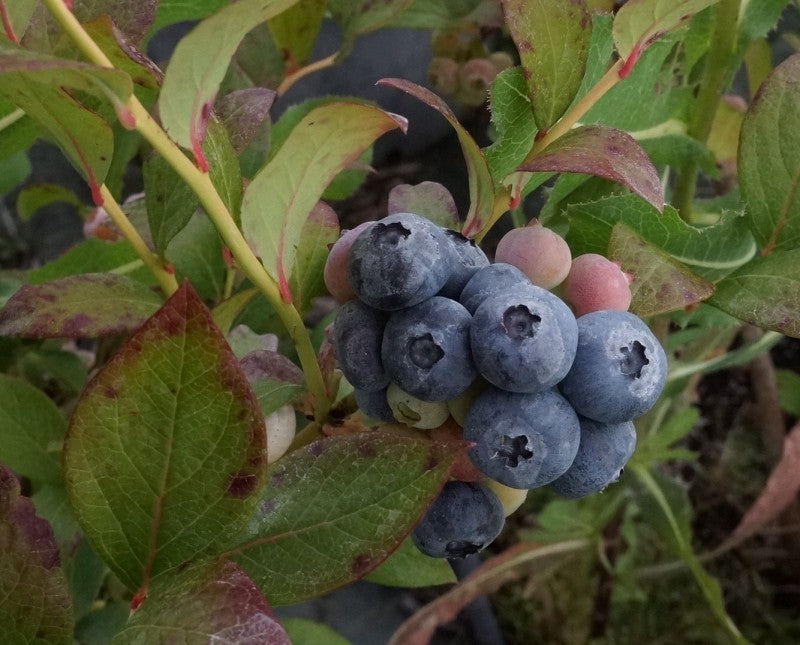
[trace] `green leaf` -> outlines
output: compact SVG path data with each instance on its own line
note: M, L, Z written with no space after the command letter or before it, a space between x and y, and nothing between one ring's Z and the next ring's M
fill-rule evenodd
M73 604L73 615L77 621L89 612L94 602L96 601L104 581L108 573L107 567L94 552L84 538L80 537L70 544L69 558L64 566Z
M426 181L415 185L407 184L402 184L392 187L388 197L388 214L403 213L413 213L426 218L443 228L452 229L457 228L459 224L458 212L454 199L446 187L439 183Z
M800 419L800 375L789 370L779 368L776 372L776 377L779 393L779 397L781 408L789 414Z
M613 25L613 37L618 53L622 59L628 59L632 54L636 57L653 42L664 35L685 25L694 14L716 3L719 0L629 0L616 14Z
M718 581L706 571L692 550L690 529L691 509L686 491L677 484L656 472L652 472L640 465L633 465L631 469L648 495L640 495L638 501L643 510L643 514L681 559L687 564L713 613L735 642L742 643L746 642L726 611L721 589Z
M65 420L55 404L42 392L23 381L0 373L0 462L4 463L18 473L38 482L61 482L60 451L66 428Z
M764 328L774 330L793 337L800 338L800 249L785 251L776 251L766 257L755 258L716 284L716 291L709 303L740 319Z
M3 640L9 643L34 643L71 644L73 626L71 602L64 575L59 565L59 554L50 526L36 514L31 499L21 496L19 482L9 470L0 464L0 543L3 547L0 551L0 623L3 627Z
M737 66L750 42L765 36L777 23L785 7L789 4L791 0L746 0L741 3L740 14L737 25L738 31L736 57L730 62Z
M0 9L7 20L7 24L4 24L6 37L10 35L8 32L10 30L18 42L23 36L37 5L38 0L0 0Z
M123 71L130 75L131 79L136 86L150 90L157 90L164 75L154 62L143 53L131 46L140 40L140 38L129 39L120 29L117 20L120 11L124 11L142 7L142 3L132 3L125 0L111 0L120 6L110 15L102 15L89 22L83 22L84 29L107 56L115 68ZM142 22L135 25L131 24L129 28L139 31L145 26ZM154 0L148 0L152 4Z
M361 577L385 559L418 521L447 478L452 462L460 453L460 447L379 433L324 439L290 453L269 468L269 482L256 515L242 535L240 544L228 554L243 566L274 605L290 604L324 593Z
M634 275L634 280L631 286L632 299L630 310L641 318L645 318L655 314L684 308L707 299L714 293L714 285L697 275L643 239L625 224L617 223L613 228L608 247L608 257L620 263L623 270Z
M30 184L26 186L17 194L16 211L19 218L23 221L31 219L39 209L54 203L63 202L74 206L80 210L87 208L71 189L61 186L59 184Z
M602 77L608 69L610 60L614 50L614 45L612 35L612 29L613 15L602 12L593 12L591 17L592 21L592 28L586 64L586 70L576 97L576 101L588 92Z
M323 269L328 256L328 249L339 237L339 224L337 214L327 203L319 201L312 209L301 231L296 253L296 259L289 283L298 310L303 316L310 310L314 298L327 293L323 277Z
M384 0L377 2L370 0L328 0L328 9L336 22L341 26L346 49L356 36L370 32L382 27L398 17L411 5L412 0Z
M299 618L287 618L283 620L283 625L293 645L350 645L350 642L339 634L329 626L307 619Z
M531 172L562 172L581 173L599 177L621 184L643 199L660 212L664 207L664 199L659 177L650 160L637 142L628 133L600 126L583 126L572 130L555 141L535 157L520 166L520 170Z
M641 464L646 467L662 463L671 460L678 460L696 457L694 454L681 447L673 447L673 445L685 438L698 422L700 415L697 409L693 407L686 407L677 411L669 417L667 421L652 428L650 432L644 436L640 433L635 453L630 461L630 465Z
M130 603L111 601L101 607L94 609L80 620L76 626L75 631L76 641L82 645L109 645L114 635L118 633L125 625L130 615Z
M188 279L193 287L204 300L215 302L222 298L226 273L226 268L223 256L223 245L216 228L204 211L198 211L189 221L186 226L173 237L164 253L165 259L173 265L178 280Z
M202 144L215 98L236 49L249 31L293 5L298 0L240 0L235 4L224 7L198 25L186 36L180 40L169 62L159 100L159 107L162 123L169 134L178 144L191 149L198 164L204 169L206 163L202 149Z
M139 262L137 254L127 241L111 242L106 242L96 239L89 239L78 243L57 259L37 269L30 271L28 275L28 281L32 284L40 284L60 278L81 274L107 272L118 273L127 266ZM140 268L131 272L129 277L135 278L148 284L152 282L152 276L146 268Z
M490 219L493 210L495 194L494 182L485 156L473 138L459 122L456 116L442 99L432 92L414 83L401 79L385 78L378 81L377 85L385 85L404 91L430 106L446 118L455 131L460 143L467 167L469 187L470 206L462 231L464 235L471 237L480 232Z
M60 480L57 484L47 483L39 486L31 497L36 509L37 514L47 521L51 526L56 542L64 556L68 556L73 550L81 537L80 528L72 511L63 484Z
M191 566L176 573L172 572L154 579L146 599L124 627L112 641L114 645L138 644L151 642L216 643L263 643L271 645L291 645L287 634L272 613L263 596L250 579L237 565L229 561L206 561Z
M417 29L443 29L452 27L453 23L466 17L481 4L481 0L438 0L434 2L427 0L414 0L408 8L391 22L391 27L403 27Z
M490 93L490 104L491 118L496 134L496 141L491 145L483 150L495 182L499 183L519 166L532 148L537 130L536 124L522 68L514 67L501 72L493 81Z
M32 167L27 155L23 152L19 152L6 158L0 157L0 193L6 194L11 192L26 180L31 173Z
M252 288L238 293L225 300L215 307L213 311L214 320L221 331L225 334L229 332L236 320L253 298L259 294L258 289Z
M532 100L533 110L538 127L545 130L554 124L564 113L579 90L585 72L591 35L591 17L583 0L568 2L561 0L503 0L502 4L508 28L519 52L529 95Z
M64 448L64 461L69 498L87 538L112 571L132 590L147 584L150 577L205 554L220 552L239 533L257 504L267 461L263 416L242 372L210 314L188 284L184 283L156 314L137 330L86 388L73 413Z
M779 65L764 83L748 109L741 128L738 158L738 173L741 192L747 206L746 215L757 242L765 254L777 249L792 249L800 247L800 141L800 54L796 54Z
M69 159L82 173L89 183L96 203L103 203L98 190L109 168L113 149L113 139L110 125L102 118L75 100L66 88L86 92L112 101L117 106L121 106L133 91L130 78L123 72L65 60L28 51L0 41L0 92L52 135Z
M735 212L729 212L722 216L717 224L701 228L696 228L686 223L672 206L667 205L661 216L649 205L630 194L610 197L584 204L571 204L566 208L571 225L566 238L574 255L589 253L607 254L612 229L616 223L623 222L645 240L672 256L676 260L686 265L703 278L714 281L731 272L753 258L757 249L743 217Z
M285 301L291 301L288 280L294 268L302 230L312 209L331 180L358 157L381 134L400 126L399 122L391 115L367 104L348 102L335 102L325 104L312 110L293 128L288 138L264 169L255 176L245 192L242 208L242 226L245 236L259 255L267 271L278 283Z
M226 5L229 0L159 0L156 16L150 31L151 35L163 27L174 23L193 20L200 20L209 16Z
M554 499L546 504L537 515L537 528L532 530L523 530L521 536L524 541L531 542L559 543L569 540L585 538L597 539L610 519L625 502L626 492L615 487L610 489L603 495L593 495L577 500Z
M68 277L40 284L24 286L11 297L0 312L0 336L15 336L23 338L75 338L127 333L139 326L145 319L154 313L161 303L160 298L146 286L123 276L93 273Z
M268 21L269 28L276 45L280 50L288 53L293 63L299 66L305 63L311 54L314 42L319 32L326 9L326 0L300 0L293 6Z
M390 557L368 575L365 579L371 582L386 586L410 588L431 586L455 583L457 579L451 567L446 559L433 558L420 552L408 537Z
M33 143L40 134L37 124L19 108L0 95L0 159L7 159L26 151Z

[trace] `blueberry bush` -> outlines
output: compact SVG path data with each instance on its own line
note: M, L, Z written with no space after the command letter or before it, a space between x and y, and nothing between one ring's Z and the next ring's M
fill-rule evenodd
M776 369L769 352L800 337L800 56L798 35L778 24L795 10L788 0L135 0L0 0L0 179L4 236L64 203L82 219L84 239L49 262L3 254L0 275L0 632L4 643L346 643L325 625L279 617L272 608L316 598L361 579L393 588L440 587L392 636L392 644L424 643L473 600L492 591L508 642L797 642L798 477L800 364ZM418 126L394 107L402 98L448 126L462 153L466 200L438 181L395 182L372 217L359 217L351 205L369 188L375 143ZM425 84L398 77L366 79L381 88L381 104L355 96L319 95L274 112L273 105L306 78L322 77L353 55L362 36L390 27L418 30L431 42ZM713 464L698 435L713 413L703 406L704 383L729 369L749 370L757 428L725 443ZM29 180L32 145L40 139L58 147L89 189ZM700 520L705 500L691 493L685 472L701 472L738 501L710 536ZM783 576L752 565L751 547L777 544L788 554L771 561ZM183 30L166 62L148 57L149 43L180 26ZM314 45L329 23L339 31L338 50L320 57ZM479 565L465 577L462 561Z

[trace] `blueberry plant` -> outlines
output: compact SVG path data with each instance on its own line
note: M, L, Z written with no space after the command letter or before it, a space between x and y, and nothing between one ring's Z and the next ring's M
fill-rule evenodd
M44 266L0 271L0 632L8 643L339 642L324 626L277 618L272 608L315 598L364 577L380 585L414 587L456 583L449 559L485 558L479 570L411 617L393 636L393 643L426 642L435 628L484 591L535 572L582 571L580 597L591 587L608 634L587 618L579 634L626 642L722 642L758 638L732 620L723 588L693 549L687 493L663 468L696 458L680 443L698 421L689 399L699 376L762 356L785 336L800 338L800 54L773 63L767 40L788 0L236 0L0 0L0 183L23 222L57 201L74 205L87 238ZM415 126L391 107L404 94L449 122L462 149L470 198L460 213L447 187L431 181L395 186L378 221L348 221L343 200L363 183L377 138ZM386 108L356 97L320 96L290 107L272 124L271 104L301 80L347 59L358 37L386 26L428 30L433 45L427 87L404 78L378 78ZM795 430L775 457L774 479L716 554L731 551L781 513L800 484L786 460L797 452ZM28 183L29 149L38 138L57 145L89 186L91 206L67 185ZM685 574L687 605L703 607L703 622L648 610L642 584L660 572ZM162 70L144 52L159 29L194 20ZM313 61L312 48L325 19L339 25L341 48ZM459 122L454 104L489 113L488 142ZM641 621L609 625L612 603L640 607ZM779 382L786 412L797 415L796 375ZM124 179L129 168L141 169L143 191L130 192Z

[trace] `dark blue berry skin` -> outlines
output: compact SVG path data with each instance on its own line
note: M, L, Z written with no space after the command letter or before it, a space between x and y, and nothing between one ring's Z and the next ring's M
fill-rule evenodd
M606 424L593 421L584 417L580 417L580 445L575 459L570 467L565 473L550 484L550 488L561 496L576 499L602 490L608 485L617 480L622 469L633 453L636 443L636 431L631 421L615 424Z
M465 391L477 376L470 352L469 334L472 317L458 302L439 296L435 296L414 306L392 314L386 326L382 346L382 360L388 375L406 392L424 401L448 401Z
M389 381L389 377L383 367L381 359L381 347L383 332L387 317L385 313L371 308L357 300L346 302L339 310L334 325L334 347L337 360L344 375L354 387L368 391L375 391L387 388Z
M478 270L489 265L489 260L477 244L472 240L455 231L445 230L444 235L451 249L453 258L451 264L451 273L438 295L453 299L458 300L464 287L467 283Z
M462 290L459 300L464 307L473 315L481 303L488 298L518 284L530 284L529 280L525 274L513 265L502 263L494 263L482 268L475 272Z
M472 404L464 426L464 439L476 443L470 452L470 457L475 465L490 478L512 488L531 489L546 485L562 475L571 465L578 451L580 434L579 419L569 404L555 389L533 394L513 393L490 387L479 395Z
M395 419L393 412L387 401L387 388L375 391L366 391L358 388L354 388L354 396L359 409L370 418L378 421L393 422Z
M409 213L398 213L385 218L363 232L351 246L348 268L348 279L359 299L372 307L387 311L393 311L414 305L436 294L450 277L454 256L442 229L424 218Z
M569 372L558 387L580 415L605 423L621 423L645 414L653 405L663 389L667 372L667 358L661 345L643 321L629 312L608 310L589 313L578 319L579 336L576 357Z
M497 537L503 528L505 519L501 503L492 491L480 484L454 481L445 484L439 496L430 507L421 522L412 533L412 540L419 550L432 557L463 558L476 553L483 549Z
M529 283L512 286L485 300L474 313L470 336L473 359L478 370L485 379L499 388L514 392L532 393L548 389L556 385L568 372L575 356L578 334L575 318L565 303L548 291Z

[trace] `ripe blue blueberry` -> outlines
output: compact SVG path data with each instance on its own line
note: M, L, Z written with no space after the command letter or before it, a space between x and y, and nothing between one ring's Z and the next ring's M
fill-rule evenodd
M453 258L451 264L451 273L438 295L458 300L466 284L479 269L489 265L489 260L477 244L472 240L455 231L445 230L444 235L450 247Z
M550 488L562 496L569 498L579 498L602 490L611 483L617 480L622 469L633 453L636 443L636 433L632 422L609 424L600 423L580 416L580 445L574 461L566 472L550 484Z
M464 439L476 443L470 452L470 457L475 465L490 478L512 488L529 489L545 485L562 475L572 463L578 450L580 433L579 419L569 404L555 389L532 394L520 394L489 387L476 398L467 416L464 428Z
M382 347L382 360L388 374L403 390L425 401L446 401L464 392L477 376L471 357L469 342L469 331L472 318L463 306L453 300L439 296L434 296L426 301L392 314L386 325Z
M344 375L353 386L368 391L374 391L386 388L390 380L383 367L381 359L381 344L387 314L369 307L358 300L350 300L339 309L334 325L334 347L337 360Z
M661 345L643 321L632 313L615 310L606 310L589 313L577 319L579 334L577 353L571 369L558 387L579 415L604 423L621 423L642 415L650 409L657 399L664 385L667 371L667 358Z
M387 387L376 391L368 391L357 388L354 388L354 396L359 409L370 418L379 421L393 422L395 419L393 412L387 400Z
M348 268L348 278L353 289L359 298L368 305L382 310L393 311L414 305L436 294L446 282L451 271L454 254L448 245L443 230L428 220L410 213L398 213L385 218L363 232L351 246Z
M421 552L433 557L462 558L476 553L484 548L498 536L504 525L504 515L502 505L493 492L480 484L454 481L445 484L439 496L430 507L421 522L412 533L412 540Z
M578 336L576 320L566 304L548 291L529 283L513 285L485 300L474 313L470 334L473 359L480 374L489 382L508 391L533 393L553 387L567 374L575 356Z
M470 313L474 314L479 305L487 298L517 284L531 284L526 275L516 267L506 263L496 263L482 268L475 272L462 290L459 300Z

